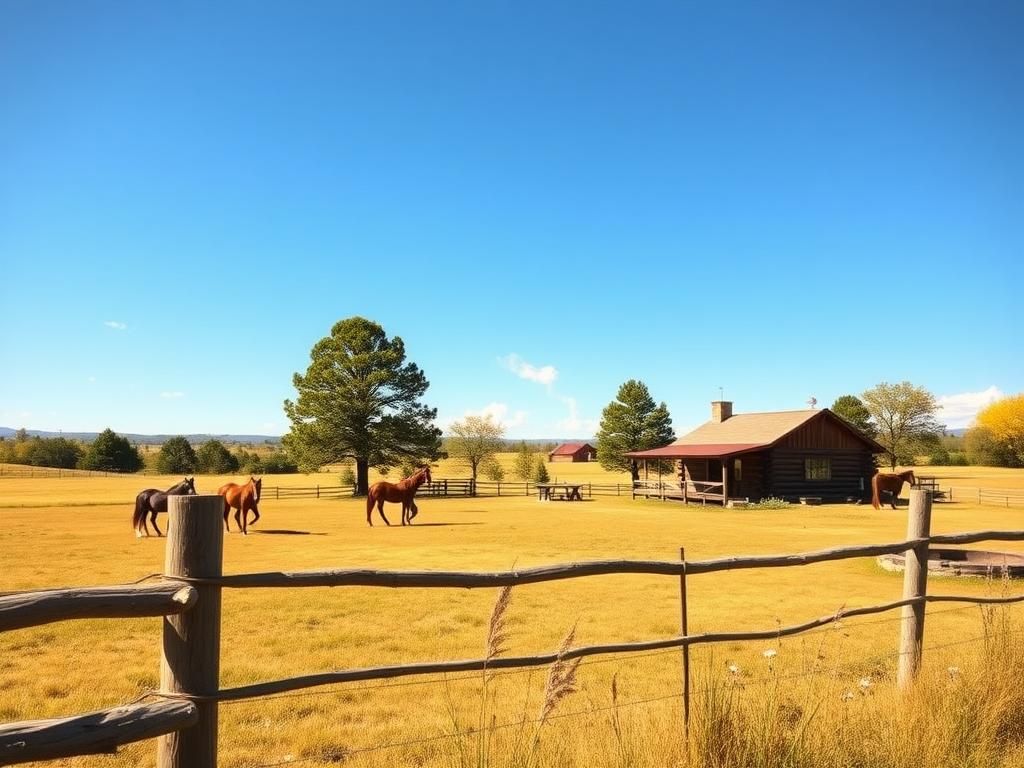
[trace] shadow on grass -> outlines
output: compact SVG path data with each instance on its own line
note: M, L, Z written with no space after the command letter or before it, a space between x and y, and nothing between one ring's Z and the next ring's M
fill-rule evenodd
M285 529L266 529L256 530L254 529L250 534L271 535L302 535L325 536L328 534L322 532L315 532Z
M483 522L425 522L421 523L411 523L412 527L438 527L461 526L466 526L483 525Z

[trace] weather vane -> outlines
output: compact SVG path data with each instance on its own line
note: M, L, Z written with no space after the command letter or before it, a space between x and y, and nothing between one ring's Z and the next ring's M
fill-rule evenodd
M816 407L817 403L817 399L813 396L812 396L806 401L812 410Z

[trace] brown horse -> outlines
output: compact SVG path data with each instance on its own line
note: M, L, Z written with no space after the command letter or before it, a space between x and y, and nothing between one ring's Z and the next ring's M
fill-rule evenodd
M915 475L911 469L900 473L892 474L876 473L872 479L872 505L876 510L880 509L880 491L890 491L892 509L896 510L896 500L905 482L909 482L912 486L917 485Z
M419 512L414 500L415 493L424 482L431 482L431 476L429 467L423 467L411 476L397 483L390 483L385 481L377 482L369 488L367 499L367 523L372 526L372 511L375 504L381 517L389 527L390 523L384 513L383 506L385 501L402 504L402 525L412 524L412 520Z
M247 525L256 523L260 516L257 505L260 499L262 478L258 480L250 475L250 480L244 485L229 483L218 489L218 493L224 497L224 519L226 530L230 532L229 515L232 508L236 509L235 519L239 529L243 534L247 535ZM248 514L250 510L255 514L251 522L248 522Z

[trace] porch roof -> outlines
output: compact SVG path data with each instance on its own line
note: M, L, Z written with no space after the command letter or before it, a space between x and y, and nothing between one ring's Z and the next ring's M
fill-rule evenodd
M627 457L639 459L670 459L693 458L716 458L745 453L770 447L771 443L724 443L680 444L676 443L650 450L624 453Z

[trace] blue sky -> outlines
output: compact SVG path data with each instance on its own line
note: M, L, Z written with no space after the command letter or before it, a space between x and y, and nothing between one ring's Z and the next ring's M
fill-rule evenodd
M946 398L945 421L960 427L987 397L1024 390L1019 299L1024 271L1024 5L1018 2L632 3L138 3L15 1L0 6L0 360L0 425L71 430L282 433L292 373L306 368L309 349L339 318L363 314L400 336L432 382L427 398L445 421L484 409L505 420L510 436L588 436L621 381L640 377L669 408L680 431L704 420L720 386L741 411L801 408L812 394L823 404L883 381L911 380Z

